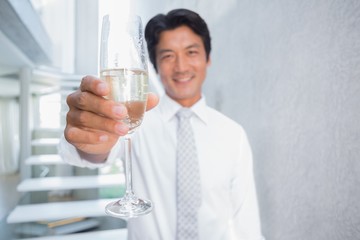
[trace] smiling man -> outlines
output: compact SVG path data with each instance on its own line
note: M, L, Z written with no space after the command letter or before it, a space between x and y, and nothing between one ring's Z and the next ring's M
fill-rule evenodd
M166 94L171 98L180 104L185 107L190 107L195 103L201 99L201 88L206 75L206 70L210 62L203 43L201 37L196 34L188 26L181 26L175 29L166 31L160 35L159 42L156 47L156 64L160 78L165 89Z
M208 240L262 240L253 170L252 154L245 131L240 125L213 109L207 106L202 91L202 87L210 61L211 41L206 23L197 13L184 9L176 9L165 15L160 14L151 19L146 26L145 33L150 59L160 78L166 93L160 100L158 106L147 113L142 126L133 137L133 173L134 189L138 195L150 199L155 207L150 214L128 221L128 239L145 240L195 239ZM109 164L120 154L121 148L118 138L126 134L128 128L120 121L127 115L124 106L102 98L110 89L98 78L86 76L82 81L80 89L68 97L69 110L65 132L65 136L60 145L60 152L65 160L77 166L99 167ZM192 133L185 136L185 141L191 140L191 151L183 146L184 139L179 140L181 120L178 114L182 111L190 112L189 127ZM157 104L157 97L151 94L148 101L148 110ZM184 151L190 151L184 157Z

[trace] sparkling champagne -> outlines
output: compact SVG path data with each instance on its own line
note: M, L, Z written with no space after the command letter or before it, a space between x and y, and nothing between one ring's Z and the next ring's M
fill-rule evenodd
M119 102L123 103L126 107L128 112L128 116L126 122L130 128L129 133L133 132L137 127L141 124L146 107L148 87L148 76L146 71L135 69L105 69L100 72L101 79L107 82L110 89L110 93L106 98Z

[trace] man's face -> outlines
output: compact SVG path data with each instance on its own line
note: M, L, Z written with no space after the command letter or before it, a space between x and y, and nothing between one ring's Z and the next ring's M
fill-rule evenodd
M165 31L160 34L159 42L156 48L156 61L158 72L167 95L183 106L190 107L201 98L201 88L206 75L207 66L211 63L206 59L206 52L201 37L197 35L187 26L181 26L175 29Z

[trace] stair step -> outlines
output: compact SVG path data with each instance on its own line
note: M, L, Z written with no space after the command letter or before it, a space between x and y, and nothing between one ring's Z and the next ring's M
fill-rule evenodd
M25 164L28 165L50 165L67 164L61 159L60 155L56 154L44 154L42 155L35 155L31 156L25 160Z
M125 181L124 174L109 174L107 175L81 176L57 177L50 177L36 178L26 179L19 184L17 188L18 192L41 191L60 190L83 189L93 188L110 187L124 185Z
M100 222L97 218L71 218L60 221L50 222L36 222L24 223L15 227L14 232L18 235L23 236L42 237L47 236L62 235L76 233L89 230L100 226Z
M90 240L88 239L105 240L113 239L120 240L126 240L127 238L127 230L128 229L125 228L121 229L117 229L98 231L92 231L90 232L73 234L61 236L53 236L37 238L32 238L20 239L23 240Z
M37 204L19 205L11 212L7 218L7 223L19 223L28 222L47 221L51 221L64 219L78 217L97 217L106 216L105 211L105 206L115 199L99 199L97 200L74 201L64 202L43 203Z
M76 91L71 89L69 90L61 90L61 92L60 92L62 96L66 96L65 97L69 95L70 94L75 92Z
M35 147L42 146L57 146L59 144L60 140L59 138L41 138L37 139L33 139L31 142L31 145Z
M40 138L41 135L47 138L57 137L61 136L64 130L64 128L59 127L55 128L41 127L37 127L32 130L32 134L34 139Z
M79 88L81 79L77 81L61 81L60 83L61 89L77 89Z

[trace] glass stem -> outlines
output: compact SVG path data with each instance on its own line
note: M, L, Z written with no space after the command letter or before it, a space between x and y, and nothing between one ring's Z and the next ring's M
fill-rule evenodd
M131 138L130 134L127 134L125 137L125 182L126 186L125 195L124 197L131 197L134 195L132 185L132 168L131 149Z

